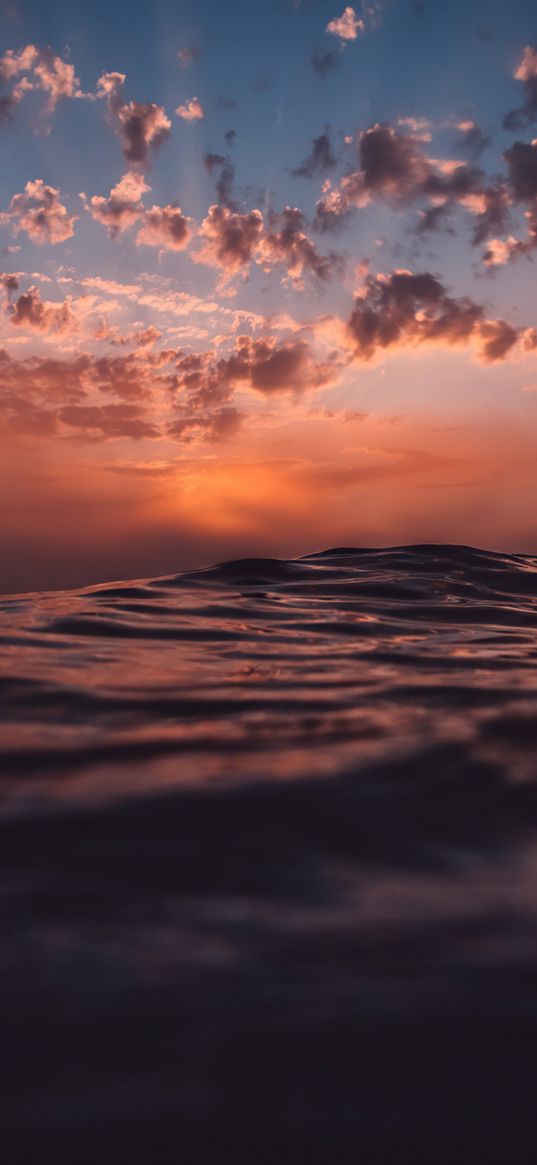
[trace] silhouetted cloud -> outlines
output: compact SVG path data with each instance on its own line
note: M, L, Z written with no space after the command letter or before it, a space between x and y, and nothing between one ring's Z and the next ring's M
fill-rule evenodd
M312 140L312 148L309 154L300 165L292 173L297 176L307 177L322 176L334 168L337 164L337 160L332 150L329 127L324 132Z
M209 175L217 174L215 190L219 204L224 206L234 211L238 211L238 206L233 197L233 186L235 174L235 165L223 155L212 152L205 152L203 160L205 168Z
M401 133L389 124L376 124L361 133L358 142L360 169L344 176L337 188L327 184L316 208L315 227L322 231L330 230L353 208L364 208L377 199L388 201L397 207L424 199L432 202L432 207L422 212L420 231L438 228L451 205L462 205L469 213L478 216L473 242L480 242L485 234L504 213L508 201L504 188L487 186L484 172L475 166L457 161L431 158L425 153L424 142L429 135L424 133L422 123L411 119L404 119L415 132Z
M97 96L106 99L110 119L119 134L125 159L133 166L148 165L151 152L158 148L168 137L171 129L171 121L162 106L153 103L123 102L125 75L117 72L107 72L100 77L97 84Z
M491 139L473 119L463 119L457 123L456 128L460 131L461 137L457 144L457 148L462 149L476 161L491 142Z
M513 76L524 84L525 101L521 106L510 111L506 116L503 124L506 129L515 130L537 119L537 47L527 45L524 50L522 56Z
M503 320L489 320L484 317L484 308L467 297L456 299L448 295L444 286L436 277L427 272L415 274L405 271L397 271L388 276L368 277L363 294L356 297L348 326L356 347L356 355L363 360L369 360L379 352L393 347L431 343L442 343L453 346L475 342L480 357L485 363L502 359L519 339L519 331Z
M305 216L299 208L285 207L281 213L271 215L268 228L261 242L261 258L264 262L284 264L290 277L296 284L301 285L302 277L306 271L324 281L330 278L343 267L341 258L333 252L326 256L320 255L315 244L305 231L306 223Z

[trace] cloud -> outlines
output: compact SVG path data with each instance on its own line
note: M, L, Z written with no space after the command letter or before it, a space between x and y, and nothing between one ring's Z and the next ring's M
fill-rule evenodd
M123 89L126 79L126 75L117 71L104 73L99 78L97 84L97 98L106 98L111 112L116 113L123 104Z
M324 281L341 269L342 259L332 251L328 256L320 255L314 243L305 231L306 222L304 214L299 208L285 207L281 213L270 213L268 226L266 229L261 211L257 209L241 214L226 207L214 204L199 228L198 237L202 242L202 247L191 255L194 261L218 268L222 271L225 283L237 273L246 274L252 262L263 266L265 270L277 265L285 265L289 277L297 288L302 288L302 276L307 272Z
M315 244L305 231L306 219L300 208L285 207L281 213L271 215L269 227L261 241L259 259L265 264L284 264L289 276L297 286L302 286L302 275L309 272L324 282L342 268L341 258L332 251L328 256L320 255Z
M72 237L77 216L68 214L67 208L61 203L59 189L44 184L42 179L26 182L24 193L14 195L10 202L8 211L0 215L0 224L11 225L13 233L17 235L22 231L26 233L31 241L39 245L61 243Z
M95 357L87 354L65 359L35 356L21 360L13 359L0 348L0 410L7 426L34 436L73 436L92 442L112 438L151 439L159 437L166 410L160 402L171 397L172 379L168 368L163 367L162 354L155 354L142 345L136 352L123 356ZM27 310L34 321L36 317L36 304L34 299ZM103 393L115 399L102 403ZM177 355L173 352L167 356L168 363ZM59 305L43 305L46 309Z
M515 199L521 202L533 202L537 197L537 140L530 143L525 143L518 141L509 149L503 155L508 165L510 185Z
M199 230L199 236L203 244L200 250L193 255L194 261L220 268L230 275L237 273L249 266L261 242L263 231L263 217L260 211L255 209L243 214L237 213L224 206L213 204L209 209L208 214L203 221Z
M26 93L40 89L49 95L45 111L46 116L53 115L60 98L80 98L89 96L81 91L79 79L76 75L74 66L57 55L48 47L38 49L34 44L29 44L19 51L9 50L0 59L0 84L13 84L11 92L0 99L0 109L5 117L9 115L16 104L20 102Z
M160 436L159 432L145 417L137 406L122 404L109 404L104 406L88 405L69 405L59 410L58 419L65 425L80 432L87 438L129 438L134 440L154 439Z
M309 154L299 166L291 172L296 176L307 177L322 176L334 168L337 164L337 160L332 150L329 127L324 132L312 140L312 148Z
M80 84L79 80L76 76L74 66L53 53L50 47L41 50L33 66L33 72L41 88L49 94L47 113L53 113L60 98L72 98L81 95Z
M167 430L169 436L188 444L198 439L208 443L219 443L235 436L241 429L244 419L244 414L234 407L228 406L217 410L206 416L182 416L171 423Z
M19 276L16 274L2 273L0 276L0 286L2 286L6 295L8 301L10 301L13 295L18 290L20 285L19 280Z
M187 68L196 60L201 56L201 49L196 46L191 46L187 47L185 46L177 50L177 57L182 68Z
M109 117L120 136L124 156L131 166L147 165L150 160L150 153L158 148L169 136L171 128L171 122L163 107L154 103L123 102L125 75L117 72L103 73L97 82L97 96L106 99Z
M278 340L275 336L254 337L239 334L230 353L224 356L217 350L185 355L178 359L176 367L176 400L180 419L194 415L207 416L208 412L228 405L236 388L248 388L264 397L282 393L293 393L297 395L334 383L349 356L331 352L325 360L316 358L309 343L301 338Z
M511 235L505 241L494 237L490 241L484 256L485 263L490 267L500 266L524 256L530 256L537 247L537 140L527 143L516 141L511 148L505 151L503 156L508 166L508 181L513 200L527 206L524 214L529 229L525 239L517 239Z
M336 68L339 60L339 52L335 52L330 50L324 51L318 48L313 51L311 58L311 65L319 77L323 78Z
M163 143L168 136L171 128L171 122L162 107L152 103L142 104L132 101L118 109L123 152L126 159L131 165L142 165L148 163L150 150L154 150Z
M461 136L457 144L457 147L464 150L472 159L477 160L485 149L490 145L491 139L473 119L464 119L455 124Z
M363 293L357 296L347 327L355 346L355 357L367 361L386 349L434 343L442 343L450 347L473 342L482 361L487 363L502 359L519 339L519 332L504 320L485 320L483 308L467 297L455 299L448 295L444 286L436 277L427 272L415 274L405 271L397 271L388 276L368 277Z
M19 297L10 310L11 322L17 326L26 327L40 332L62 334L73 332L77 330L78 325L68 300L59 303L42 301L39 289L35 286L31 286L28 290Z
M207 173L211 176L216 173L218 175L215 188L218 202L236 212L238 207L233 197L233 186L235 174L235 167L228 158L220 154L209 152L205 152L203 160Z
M506 116L503 123L505 129L515 130L534 121L537 117L537 47L527 45L524 50L514 74L515 78L523 83L525 98L524 103L519 107L510 111Z
M184 250L191 238L190 219L182 213L181 208L170 205L164 207L154 206L145 212L143 219L143 224L136 237L136 245L159 247L162 251L177 251Z
M200 101L197 97L193 97L185 103L177 107L175 111L177 116L186 121L196 121L204 119L204 111Z
M95 195L88 199L83 192L80 196L86 208L94 220L99 222L106 227L109 234L112 238L117 238L143 217L145 210L141 196L152 188L146 184L143 175L133 171L128 171L120 180L107 197Z
M421 198L433 204L421 214L420 231L431 230L439 226L450 207L458 204L477 217L473 242L481 242L487 232L505 221L509 203L505 187L488 187L482 170L463 162L430 158L424 151L424 137L420 123L412 121L410 128L417 124L416 132L400 133L390 124L375 124L360 134L358 142L360 169L344 176L337 188L326 187L316 207L315 226L320 232L332 229L355 208L364 208L376 199L386 201L397 207L409 205Z
M345 41L356 39L359 33L362 34L365 32L365 21L361 18L357 17L355 10L348 5L340 17L332 19L325 28L327 32Z

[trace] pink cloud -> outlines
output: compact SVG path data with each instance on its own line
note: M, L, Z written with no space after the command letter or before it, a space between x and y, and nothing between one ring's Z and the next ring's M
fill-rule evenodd
M233 212L229 208L214 204L209 209L208 214L201 224L198 237L202 240L202 248L192 256L195 261L220 268L230 276L246 268L252 260L261 241L263 232L263 217L259 210L255 209L243 214Z
M180 251L186 248L191 238L190 219L182 213L181 209L172 205L161 207L155 205L145 212L142 226L136 237L136 245L157 247L165 251Z
M364 33L365 29L365 25L364 20L357 16L355 11L351 6L347 6L340 17L335 18L330 21L326 27L326 31L330 34L336 36L344 41L355 40L359 33Z
M39 245L62 243L74 235L74 225L79 217L69 214L66 207L61 203L59 189L44 184L42 179L26 182L24 193L16 194L11 200L8 211L0 216L0 223L5 225L10 224L15 235L23 231L27 234L31 241Z
M35 286L31 286L27 291L20 296L11 309L10 314L11 321L14 325L45 333L64 334L71 333L77 330L78 325L68 299L60 303L42 301L39 289Z
M142 201L142 195L152 188L145 183L143 175L129 170L111 190L109 197L95 195L88 199L84 192L80 195L86 208L94 220L104 225L112 238L117 238L142 218L145 212L145 208Z
M177 116L186 121L196 121L204 119L204 111L201 103L197 97L194 97L182 105L178 106L175 111Z

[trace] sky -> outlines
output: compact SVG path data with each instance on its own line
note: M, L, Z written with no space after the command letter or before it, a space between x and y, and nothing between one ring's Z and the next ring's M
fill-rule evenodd
M537 552L537 326L534 259L537 253L537 13L534 0L375 0L353 7L329 0L200 0L113 5L102 0L0 2L0 420L0 590L12 592L84 585L116 578L147 577L247 555L296 555L330 547L450 541L515 552Z

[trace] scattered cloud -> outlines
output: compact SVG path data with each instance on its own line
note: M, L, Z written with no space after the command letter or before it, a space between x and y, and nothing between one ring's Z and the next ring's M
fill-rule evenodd
M124 157L131 166L148 165L151 154L168 138L171 128L171 122L163 107L154 103L124 102L123 98L126 75L118 72L109 72L101 75L97 84L97 96L106 99L109 118L120 137Z
M363 19L357 16L356 12L351 6L347 6L344 10L341 16L333 19L327 24L326 31L330 34L336 36L344 41L355 40L359 34L365 33L365 23Z
M357 296L348 324L349 332L355 344L355 353L359 359L368 361L381 352L391 348L441 343L451 347L473 343L481 360L486 363L503 359L519 340L520 332L504 320L486 320L483 307L466 297L456 299L450 296L441 282L429 272L414 274L407 271L397 271L388 276L368 277L363 291Z
M177 50L177 57L181 66L184 68L188 67L196 61L201 56L201 49L196 46L186 46Z
M333 152L330 137L330 131L328 126L321 135L313 139L311 151L300 165L292 172L295 176L308 177L322 176L334 169L337 164L337 159Z
M516 130L536 120L537 116L537 47L528 45L524 50L514 74L515 79L522 82L525 96L525 100L521 106L510 111L504 119L504 128L510 130Z
M191 122L203 120L204 116L204 111L201 103L197 97L194 97L176 108L175 112L177 116L183 120Z
M184 250L191 238L190 219L182 213L180 207L170 205L161 207L155 205L145 212L142 225L136 236L136 245L159 247L162 251L177 251Z
M59 189L45 184L42 179L27 182L23 193L14 195L6 212L0 215L0 225L10 225L15 236L24 231L30 240L38 245L62 243L72 237L77 216L69 214L65 205L61 203Z
M97 195L88 198L84 192L80 195L85 207L89 212L94 220L105 226L110 236L116 239L143 217L145 210L142 200L142 195L151 189L146 183L143 175L133 171L129 171L125 174L111 191L108 197Z

